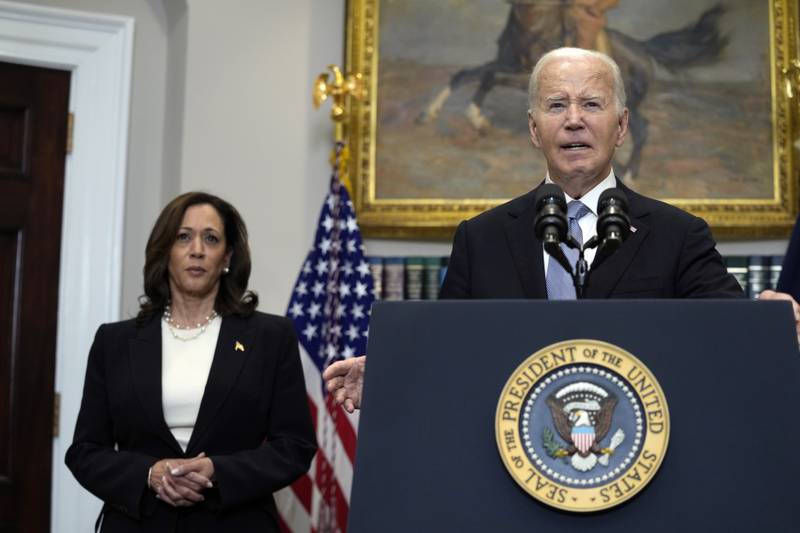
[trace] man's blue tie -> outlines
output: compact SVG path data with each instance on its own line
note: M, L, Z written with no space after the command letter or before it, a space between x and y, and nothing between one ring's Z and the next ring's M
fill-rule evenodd
M550 257L546 279L546 287L549 300L576 300L576 293L572 277L554 258ZM583 245L583 235L578 221L590 211L583 203L577 200L572 200L567 207L567 213L569 224L569 232L579 244ZM570 264L574 268L578 258L578 250L569 247L562 242L561 248Z

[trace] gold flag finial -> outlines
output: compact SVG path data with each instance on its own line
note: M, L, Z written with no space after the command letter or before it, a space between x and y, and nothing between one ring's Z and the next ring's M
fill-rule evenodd
M343 126L347 113L347 98L352 97L362 101L366 96L367 92L364 86L362 74L358 73L345 76L337 65L329 65L328 69L333 75L332 80L328 72L321 73L315 81L312 95L314 107L318 108L329 96L332 100L332 104L330 116L335 126L335 140L339 142L344 141Z

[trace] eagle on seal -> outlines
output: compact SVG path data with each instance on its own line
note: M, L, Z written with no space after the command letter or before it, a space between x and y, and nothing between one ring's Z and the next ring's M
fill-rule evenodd
M570 457L570 462L575 469L582 472L590 471L597 463L599 455L610 455L614 448L600 448L599 444L606 436L610 429L613 415L617 402L616 396L594 383L579 381L566 386L547 397L546 403L550 410L555 427L560 437L568 444L566 448L561 448L554 453L558 457Z

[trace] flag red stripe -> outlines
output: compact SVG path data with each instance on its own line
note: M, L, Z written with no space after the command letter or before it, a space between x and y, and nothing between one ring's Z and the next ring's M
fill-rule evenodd
M308 513L312 515L313 485L315 484L320 493L321 498L329 505L333 505L336 511L336 523L341 531L345 530L349 510L349 506L345 498L340 484L336 478L326 454L320 448L316 457L316 474L313 481L309 475L304 475L293 483L291 488L294 495ZM327 395L325 407L330 417L334 420L337 435L351 464L354 460L357 437L352 425L345 417L349 416L341 407L335 406L331 397ZM308 403L315 428L319 420L319 407L308 395ZM292 529L281 519L282 532L292 533ZM324 486L324 480L332 478L333 482L328 482L327 493Z
M333 473L328 459L321 450L317 452L316 463L316 467L315 483L320 491L322 499L325 503L334 507L336 512L336 522L341 532L346 530L347 519L349 508L348 504L344 496L340 485Z
M283 518L279 512L278 514L278 521L279 529L281 533L292 533L292 531L286 524L283 519Z
M304 474L291 485L292 492L309 515L311 514L312 498L313 487L310 477L306 474ZM315 403L311 397L307 396L308 402L313 424L316 428L317 418L317 408ZM292 529L286 526L286 531L291 533Z
M311 396L307 395L308 404L312 420L312 423L315 428L317 427L317 405Z
M331 395L326 395L326 407L336 427L336 431L348 457L351 463L354 464L355 458L357 435L352 425L346 418L348 415L342 407L335 405Z
M291 486L293 492L299 501L300 501L307 513L311 514L312 495L313 489L311 478L306 474L305 474L295 481Z

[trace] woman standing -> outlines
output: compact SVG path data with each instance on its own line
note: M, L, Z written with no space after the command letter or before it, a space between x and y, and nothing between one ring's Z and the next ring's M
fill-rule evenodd
M83 396L73 442L66 455L66 462L80 484L105 502L98 524L104 532L166 531L217 532L278 531L277 514L272 494L306 472L316 448L295 335L290 320L254 311L259 298L247 289L251 266L246 227L237 211L225 201L210 194L191 192L172 199L159 216L147 242L143 297L137 319L100 326L90 351Z

